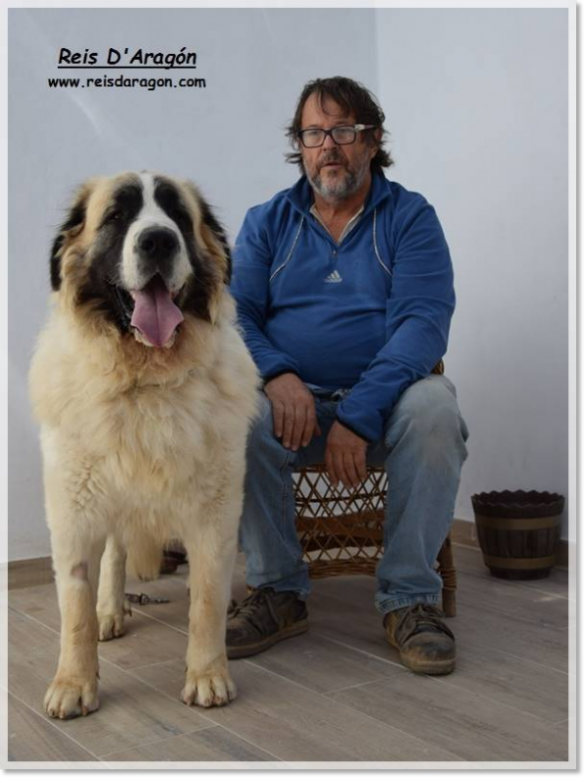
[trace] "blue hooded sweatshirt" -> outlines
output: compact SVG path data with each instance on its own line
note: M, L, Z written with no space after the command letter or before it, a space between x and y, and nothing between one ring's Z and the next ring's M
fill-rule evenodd
M282 191L266 203L249 210L236 241L231 290L236 300L239 321L248 347L265 382L285 372L296 373L304 382L331 390L350 389L336 410L339 421L371 443L381 438L386 420L403 391L416 381L428 375L446 352L451 317L455 306L452 264L444 235L433 207L423 197L376 173L361 216L338 245L310 211L314 198L305 175L290 189Z

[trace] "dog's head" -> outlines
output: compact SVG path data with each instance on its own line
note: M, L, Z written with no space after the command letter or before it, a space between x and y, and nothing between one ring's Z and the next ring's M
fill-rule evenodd
M84 314L96 326L116 327L122 335L131 335L148 347L170 347L185 317L190 316L210 322L215 321L224 285L230 281L231 261L226 235L206 202L192 184L160 175L142 172L90 180L81 187L66 219L57 234L51 251L51 282L53 288L75 312Z

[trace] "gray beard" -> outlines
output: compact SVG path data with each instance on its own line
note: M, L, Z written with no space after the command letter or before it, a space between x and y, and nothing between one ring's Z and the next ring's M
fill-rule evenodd
M363 166L357 171L353 172L347 170L342 181L336 181L331 184L322 178L319 170L314 177L310 179L306 168L306 175L314 191L320 194L325 200L342 201L356 193L362 186L367 176L370 165L370 160L367 160Z

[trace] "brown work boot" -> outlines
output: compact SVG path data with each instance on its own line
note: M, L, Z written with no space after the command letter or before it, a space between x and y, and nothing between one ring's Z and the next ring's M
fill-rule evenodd
M384 625L388 642L399 650L401 662L412 671L423 674L438 675L452 673L456 664L456 651L455 638L451 630L441 621L445 614L437 607L430 604L416 604L411 606L387 613L384 619Z
M270 587L255 590L239 604L231 606L228 615L226 638L227 654L229 659L248 657L262 652L281 640L304 633L308 630L308 615L305 602L299 599L295 592L276 592Z

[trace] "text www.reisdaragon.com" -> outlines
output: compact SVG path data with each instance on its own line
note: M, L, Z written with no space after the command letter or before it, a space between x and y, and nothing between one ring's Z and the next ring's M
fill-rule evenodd
M166 77L157 78L153 77L132 77L122 75L115 77L106 76L99 78L92 77L82 78L48 78L48 86L53 89L106 88L136 88L150 90L176 88L199 89L206 88L206 80L204 79L182 77L177 79Z

